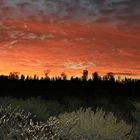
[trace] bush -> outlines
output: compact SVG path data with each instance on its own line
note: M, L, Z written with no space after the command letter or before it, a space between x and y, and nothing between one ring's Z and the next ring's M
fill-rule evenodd
M50 117L53 116L55 116L61 113L62 112L64 107L62 107L58 101L52 101L50 100L46 102L46 101L38 97L39 98L32 98L34 97L25 100L21 99L19 99L8 97L4 97L6 98L0 98L0 103L1 105L6 107L6 106L10 104L14 107L17 107L18 106L23 109L27 112L31 112L33 114L37 115L38 119L38 120L45 121Z
M135 112L132 113L134 114L132 114L134 118L136 121L136 125L135 125L133 133L135 140L140 140L140 103L134 103L135 108L136 108Z
M2 107L0 107L0 140L55 140L56 135L53 133L51 133L51 129L50 128L52 127L51 123L47 124L49 123L36 122L35 117L30 113L25 113L24 110L17 108L15 108L15 109L10 106L4 108Z
M128 125L123 121L117 121L117 119L112 115L114 114L110 113L106 114L105 112L100 109L97 109L96 112L94 112L89 108L85 110L81 109L80 110L76 112L60 114L55 120L56 123L55 124L52 129L54 133L55 132L58 135L59 139L66 140L132 140L132 137L130 133L132 128L132 127Z

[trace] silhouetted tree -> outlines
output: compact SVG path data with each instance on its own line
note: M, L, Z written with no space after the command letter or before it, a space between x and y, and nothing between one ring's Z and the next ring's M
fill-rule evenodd
M61 76L63 80L67 80L67 75L63 72L62 71Z
M25 79L26 81L30 80L29 75L27 75Z
M103 78L103 80L108 81L114 82L115 81L114 74L111 72L107 73Z
M25 76L22 74L20 78L23 82L25 80Z
M10 72L9 77L10 79L14 79L18 80L19 78L19 76L20 72Z
M88 70L83 70L83 73L82 80L87 81L88 77Z
M97 81L101 80L101 78L97 72L94 72L92 75L93 81L97 82Z
M49 76L50 70L46 70L44 71L45 77L45 79L50 79Z
M70 81L73 81L74 80L74 76L71 76L70 79Z
M3 81L7 81L9 77L4 75L0 75L0 80Z
M38 80L40 78L35 74L33 79L36 80Z

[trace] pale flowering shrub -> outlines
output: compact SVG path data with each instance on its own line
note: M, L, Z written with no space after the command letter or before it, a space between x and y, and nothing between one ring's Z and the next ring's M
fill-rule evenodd
M1 105L0 110L0 140L55 140L56 134L55 134L51 132L51 128L52 126L50 122L48 123L37 122L36 120L36 116L34 116L30 113L25 113L24 110L18 108L13 108L10 106L3 108ZM49 125L50 123L50 127Z
M132 127L128 125L123 121L119 121L114 117L112 113L110 113L106 114L105 112L100 109L97 109L96 112L94 112L89 108L85 110L82 109L76 112L60 114L56 119L55 122L58 122L53 125L53 131L56 132L59 138L59 139L66 140L132 140L132 137L130 133L132 129Z

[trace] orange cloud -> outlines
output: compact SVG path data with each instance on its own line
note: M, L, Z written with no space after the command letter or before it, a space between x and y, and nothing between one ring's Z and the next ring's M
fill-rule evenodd
M60 20L54 23L51 23L47 21L42 22L34 20L20 21L17 20L13 21L5 21L1 23L1 28L2 34L0 37L0 50L1 54L0 65L0 73L8 73L11 71L20 71L21 73L34 75L33 74L43 75L44 70L49 69L52 75L59 75L63 71L70 75L73 74L81 74L82 69L89 69L90 72L97 71L101 73L114 72L125 73L125 71L129 71L134 74L140 75L140 64L139 66L140 58L140 46L139 48L140 40L140 33L136 33L131 31L127 31L119 28L115 28L99 23L101 24L92 23L83 25L78 22L73 21L65 22L60 22Z

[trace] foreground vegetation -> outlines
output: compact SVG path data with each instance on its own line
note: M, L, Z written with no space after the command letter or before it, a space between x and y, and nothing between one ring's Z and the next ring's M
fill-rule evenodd
M24 100L22 99L16 99L8 97L0 98L0 102L1 106L0 111L0 135L2 140L15 140L13 139L22 140L80 140L94 140L92 139L99 140L140 140L140 103L131 103L135 110L130 110L132 119L129 120L125 118L123 119L118 115L116 115L118 110L117 109L112 111L108 110L103 106L99 108L96 106L82 107L80 103L79 108L77 104L79 102L78 100L73 102L74 103L70 105L61 104L60 102L51 100L49 101L42 100L41 98L32 98Z
M0 138L5 140L9 139L10 140L15 140L13 139L22 140L20 139L27 140L80 140L91 140L95 139L98 140L109 139L114 140L112 139L123 140L132 140L132 136L131 133L132 127L128 125L123 121L121 121L117 122L117 120L113 115L112 113L105 114L105 112L99 109L94 112L91 109L81 110L74 112L61 114L55 117L50 117L46 122L42 122L35 120L35 116L31 116L33 115L31 113L25 114L23 110L16 108L11 108L11 106L9 106L5 108L1 107L0 114L1 112L0 125L0 134L1 134Z

